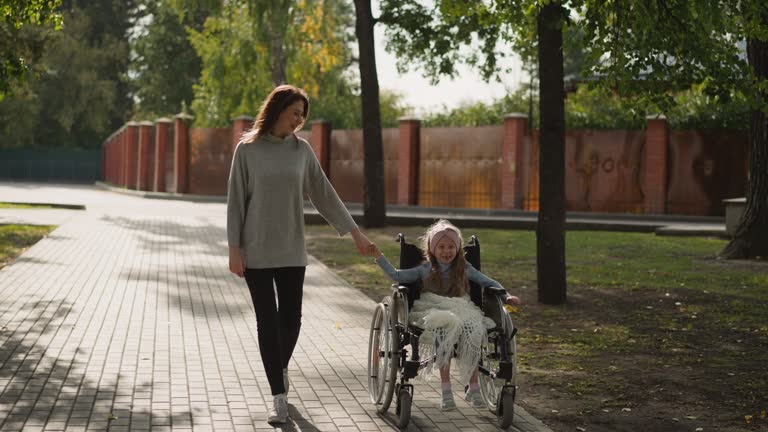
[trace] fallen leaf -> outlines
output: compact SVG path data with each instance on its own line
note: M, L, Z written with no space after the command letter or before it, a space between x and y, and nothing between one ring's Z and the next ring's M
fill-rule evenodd
M621 411L626 412L630 412L632 411L631 408L626 407L621 409L623 410Z
M581 432L586 432L586 428L581 427L577 427L576 429Z

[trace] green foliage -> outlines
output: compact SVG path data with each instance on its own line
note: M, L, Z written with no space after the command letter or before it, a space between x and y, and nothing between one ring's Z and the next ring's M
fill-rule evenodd
M699 85L695 85L691 90L677 94L676 102L667 114L670 127L679 129L692 128L710 128L739 129L745 130L749 129L750 101L743 93L733 90L728 93L720 95L709 94Z
M635 100L628 108L638 104L656 112L666 112L681 119L679 124L739 126L739 117L745 103L766 107L768 98L755 98L757 89L768 89L768 83L755 77L747 62L744 46L745 38L768 39L768 28L760 16L766 11L762 0L728 1L679 0L660 2L647 0L631 2L606 2L594 0L564 0L563 5L565 79L588 79L610 89L612 93ZM537 66L536 16L541 6L550 2L543 0L465 2L458 0L414 1L382 0L382 22L386 23L387 49L397 54L401 69L420 68L435 82L442 76L455 76L455 65L463 62L480 67L484 77L490 78L498 72L499 41L510 43L523 61L524 68L535 77ZM638 124L639 111L635 108L613 122L617 125ZM583 107L575 106L570 122L583 125ZM623 101L604 108L605 114L626 105ZM679 96L695 86L700 86L691 98ZM608 118L585 123L611 124ZM693 108L702 114L685 113ZM578 95L590 100L595 95ZM713 113L707 121L706 110ZM688 106L675 107L678 102ZM589 103L587 99L576 104Z
M749 35L745 33L743 9L755 6L760 0L738 2L724 1L690 1L660 2L646 1L611 4L593 1L585 1L586 14L581 24L585 30L585 38L591 42L586 49L588 61L592 66L590 74L602 77L622 94L640 94L652 99L665 110L670 107L663 105L674 102L667 96L670 91L686 90L695 84L708 82L711 90L724 94L734 89L747 92L749 68L739 42Z
M502 125L505 114L516 113L528 113L530 104L528 92L523 88L488 104L481 102L463 105L445 112L439 112L428 115L423 121L424 127L443 126L469 126ZM534 115L534 125L538 125L538 115ZM534 104L539 102L535 99Z
M431 78L434 83L442 76L455 77L457 72L455 66L462 61L478 67L484 78L489 79L498 72L497 63L507 54L497 48L497 42L506 35L503 23L496 14L495 9L484 2L466 2L455 0L448 0L431 2L388 0L382 0L380 4L381 14L379 21L386 25L387 51L398 53L398 68L401 72L408 69L415 68L423 70L425 76ZM467 48L461 52L460 47Z
M233 2L223 8L219 15L210 17L206 21L201 31L190 30L190 41L202 62L201 74L198 83L194 87L195 97L191 106L197 125L214 126L224 126L229 124L231 119L241 114L255 113L264 97L270 92L271 86L268 51L252 21L243 10L244 5Z
M190 42L202 60L201 77L194 87L195 97L191 106L197 126L225 126L230 124L232 118L243 114L256 115L262 101L272 88L269 44L264 35L264 29L247 13L248 3L244 0L223 4L217 15L208 18L201 31L190 30ZM351 40L352 12L348 4L339 0L321 2L313 1L300 2L296 5L285 41L286 71L288 82L304 88L311 98L310 119L319 118L330 120L335 128L351 128L361 126L359 91L350 70L352 54L349 47ZM382 98L382 118L387 124L394 125L404 111L398 104L398 99L394 94Z
M645 108L632 99L619 97L603 87L595 87L581 86L576 92L567 96L565 103L566 126L570 128L615 129L641 129L645 127L646 117Z
M107 2L75 2L63 11L64 29L49 36L39 64L33 65L41 73L24 84L16 85L11 92L0 104L0 147L9 148L31 145L39 146L96 148L107 135L124 123L130 112L132 103L126 76L129 53L126 37L132 23L133 0L114 0ZM28 31L43 33L51 31L45 27L35 27Z
M40 33L27 31L29 26L43 26L48 25L57 30L61 29L62 18L57 9L61 5L61 0L0 0L0 101L18 79L24 80L27 72L31 71L30 65L38 59L45 39Z
M601 86L590 86L584 85L579 87L575 93L568 94L565 103L566 124L568 128L597 129L641 129L645 127L647 115L662 113L666 115L671 128L684 129L705 129L709 128L748 129L749 102L743 94L735 92L726 98L707 94L705 86L695 86L688 90L675 93L667 111L663 111L647 99L639 97L621 97L612 91ZM538 107L538 97L534 94L531 102L527 90L523 88L488 104L480 102L463 106L443 112L432 113L425 118L423 124L427 126L469 126L498 125L502 124L504 115L510 113L528 113L529 104ZM533 127L538 127L538 109L532 112Z
M134 76L135 96L137 100L135 119L153 119L164 115L180 113L182 105L189 106L193 98L193 86L199 78L201 67L200 60L188 39L186 26L199 31L208 13L202 8L191 11L184 15L184 21L171 6L168 0L142 0L142 20L150 22L143 27L132 44L135 55L130 65Z

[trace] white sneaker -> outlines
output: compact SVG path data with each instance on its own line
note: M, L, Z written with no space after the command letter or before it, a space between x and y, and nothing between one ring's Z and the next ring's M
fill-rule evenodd
M286 368L284 369L283 370L283 376L284 386L286 393L289 391L289 387L290 383L288 375L288 369Z
M289 417L288 410L288 405L286 395L284 392L283 394L274 395L273 406L269 411L268 416L268 423L273 424L279 424L286 423Z
M465 395L466 400L475 408L479 409L488 407L485 402L479 389L469 389Z
M452 390L444 390L442 393L442 397L440 409L442 411L451 411L456 409L456 405L454 400Z

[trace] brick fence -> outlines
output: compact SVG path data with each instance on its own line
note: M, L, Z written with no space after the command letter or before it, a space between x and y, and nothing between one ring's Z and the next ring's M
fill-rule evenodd
M570 129L566 131L566 194L568 210L578 211L661 214L724 215L723 199L744 196L746 185L746 154L748 139L745 132L724 130L670 130L664 117L649 118L645 130L606 130ZM538 210L539 133L529 127L527 117L518 113L505 116L502 126L421 128L420 119L401 118L399 128L383 128L386 202L392 204L438 207L488 208ZM129 122L109 137L103 144L103 176L105 181L131 189L214 195L224 195L233 151L243 132L251 128L253 117L239 116L229 128L190 128L190 117L179 114L172 119L159 119L154 122ZM329 122L316 120L297 134L310 142L323 168L345 202L363 202L363 155L361 130L333 130Z

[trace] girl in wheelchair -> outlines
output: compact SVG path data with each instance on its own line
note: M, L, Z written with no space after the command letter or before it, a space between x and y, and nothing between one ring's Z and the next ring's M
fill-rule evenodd
M414 301L409 317L411 322L424 329L421 338L424 354L436 356L433 363L421 371L423 377L428 377L435 369L439 369L442 383L442 396L441 409L445 411L456 408L450 382L450 367L452 356L456 356L461 381L466 383L469 378L469 386L465 397L476 408L485 408L485 403L480 393L477 370L481 344L486 335L486 328L492 328L494 324L470 299L468 282L472 281L482 287L492 286L504 289L498 282L488 277L473 267L466 259L463 253L463 243L461 231L447 220L440 220L428 228L421 239L425 262L415 268L396 270L376 246L372 245L375 261L392 280L399 283L408 283L422 280L423 288L419 298ZM511 305L521 304L519 298L501 290L504 303Z

